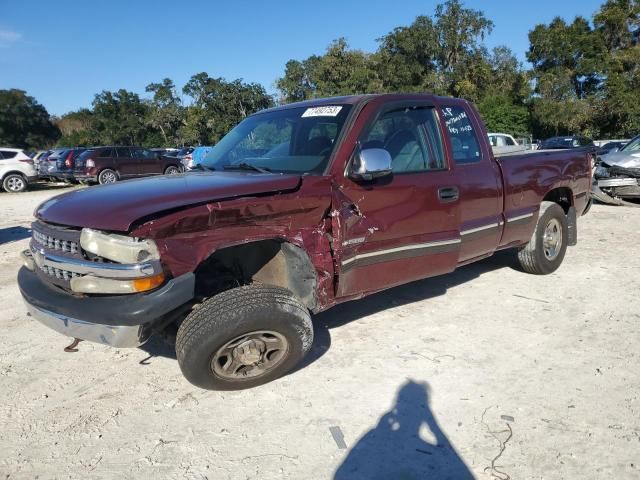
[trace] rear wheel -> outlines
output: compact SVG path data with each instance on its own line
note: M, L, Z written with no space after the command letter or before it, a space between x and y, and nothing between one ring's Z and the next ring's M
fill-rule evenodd
M517 252L520 265L526 272L534 274L549 274L553 272L559 267L563 260L566 252L568 236L568 222L564 211L560 205L552 202L542 202L538 222L535 230L528 244Z
M179 168L175 166L172 165L167 167L164 172L165 175L172 175L181 173Z
M118 177L115 171L114 171L110 169L105 169L100 172L100 173L98 177L98 182L101 184L109 184L114 183L118 181Z
M300 362L310 348L313 340L313 328L308 310L297 300L289 290L280 287L258 284L252 284L223 292L207 300L192 312L180 326L176 339L176 353L181 370L187 380L198 387L214 390L236 390L254 387L271 381L283 375Z
M10 174L5 177L3 181L3 188L6 192L13 193L17 193L25 191L27 187L27 181L22 175L18 174Z

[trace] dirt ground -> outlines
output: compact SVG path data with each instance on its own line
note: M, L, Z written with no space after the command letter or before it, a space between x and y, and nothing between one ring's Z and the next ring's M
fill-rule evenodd
M504 253L448 275L412 284L335 308L316 317L316 343L305 366L272 384L242 392L212 392L196 389L183 379L171 348L156 339L140 349L114 349L82 342L77 353L62 352L69 341L27 317L15 282L19 251L27 246L32 212L38 203L65 189L43 188L19 195L0 194L3 215L0 219L0 372L0 471L4 478L38 478L384 479L565 479L640 478L640 247L640 208L596 206L579 221L579 245L570 249L561 268L551 276L531 276L515 270L510 255Z

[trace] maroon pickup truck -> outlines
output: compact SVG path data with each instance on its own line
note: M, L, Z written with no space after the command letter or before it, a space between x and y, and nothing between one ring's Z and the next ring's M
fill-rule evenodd
M567 151L539 152L495 158L478 112L467 101L424 94L343 96L266 109L244 120L221 140L194 172L99 186L58 196L37 207L30 248L23 253L24 264L17 281L32 317L65 336L121 347L136 347L155 333L177 326L176 355L183 374L193 384L206 389L242 389L268 382L291 370L305 355L313 342L312 313L410 281L448 273L463 265L488 257L498 250L512 248L525 272L548 275L561 265L567 246L577 243L576 218L588 211L592 158L587 152Z

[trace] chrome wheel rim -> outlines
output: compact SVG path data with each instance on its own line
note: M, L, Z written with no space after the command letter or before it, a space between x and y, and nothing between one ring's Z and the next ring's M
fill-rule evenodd
M178 174L179 172L179 170L175 167L169 167L168 169L167 167L166 173L167 175L171 175Z
M103 172L101 175L101 183L105 184L112 183L116 182L117 178L115 174L115 173L108 171L110 172Z
M546 226L543 235L543 248L545 256L548 260L554 260L559 254L562 244L562 228L559 221L554 218L549 221Z
M260 330L241 335L226 343L216 351L211 360L211 370L220 377L232 380L242 380L262 376L275 368L286 358L289 348L288 340L278 332L266 330Z
M22 178L18 177L10 177L7 181L6 183L9 190L13 192L18 192L24 189L25 185L24 181Z

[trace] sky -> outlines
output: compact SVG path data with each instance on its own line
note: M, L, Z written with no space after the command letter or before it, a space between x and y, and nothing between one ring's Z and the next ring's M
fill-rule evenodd
M145 86L169 76L180 89L192 75L203 71L212 76L262 83L270 94L275 92L275 80L281 76L288 59L303 59L312 54L322 54L333 38L346 37L351 47L371 52L377 48L376 39L398 26L409 25L417 15L433 13L438 0L327 0L311 2L300 0L184 1L110 0L101 2L82 0L0 0L0 89L15 88L25 90L47 108L50 114L59 115L83 107L89 107L96 92L125 88L146 97ZM488 48L505 44L525 63L529 32L537 24L550 22L556 16L571 20L578 14L589 19L605 0L539 0L535 2L494 0L465 0L465 7L482 10L496 25L485 43Z

